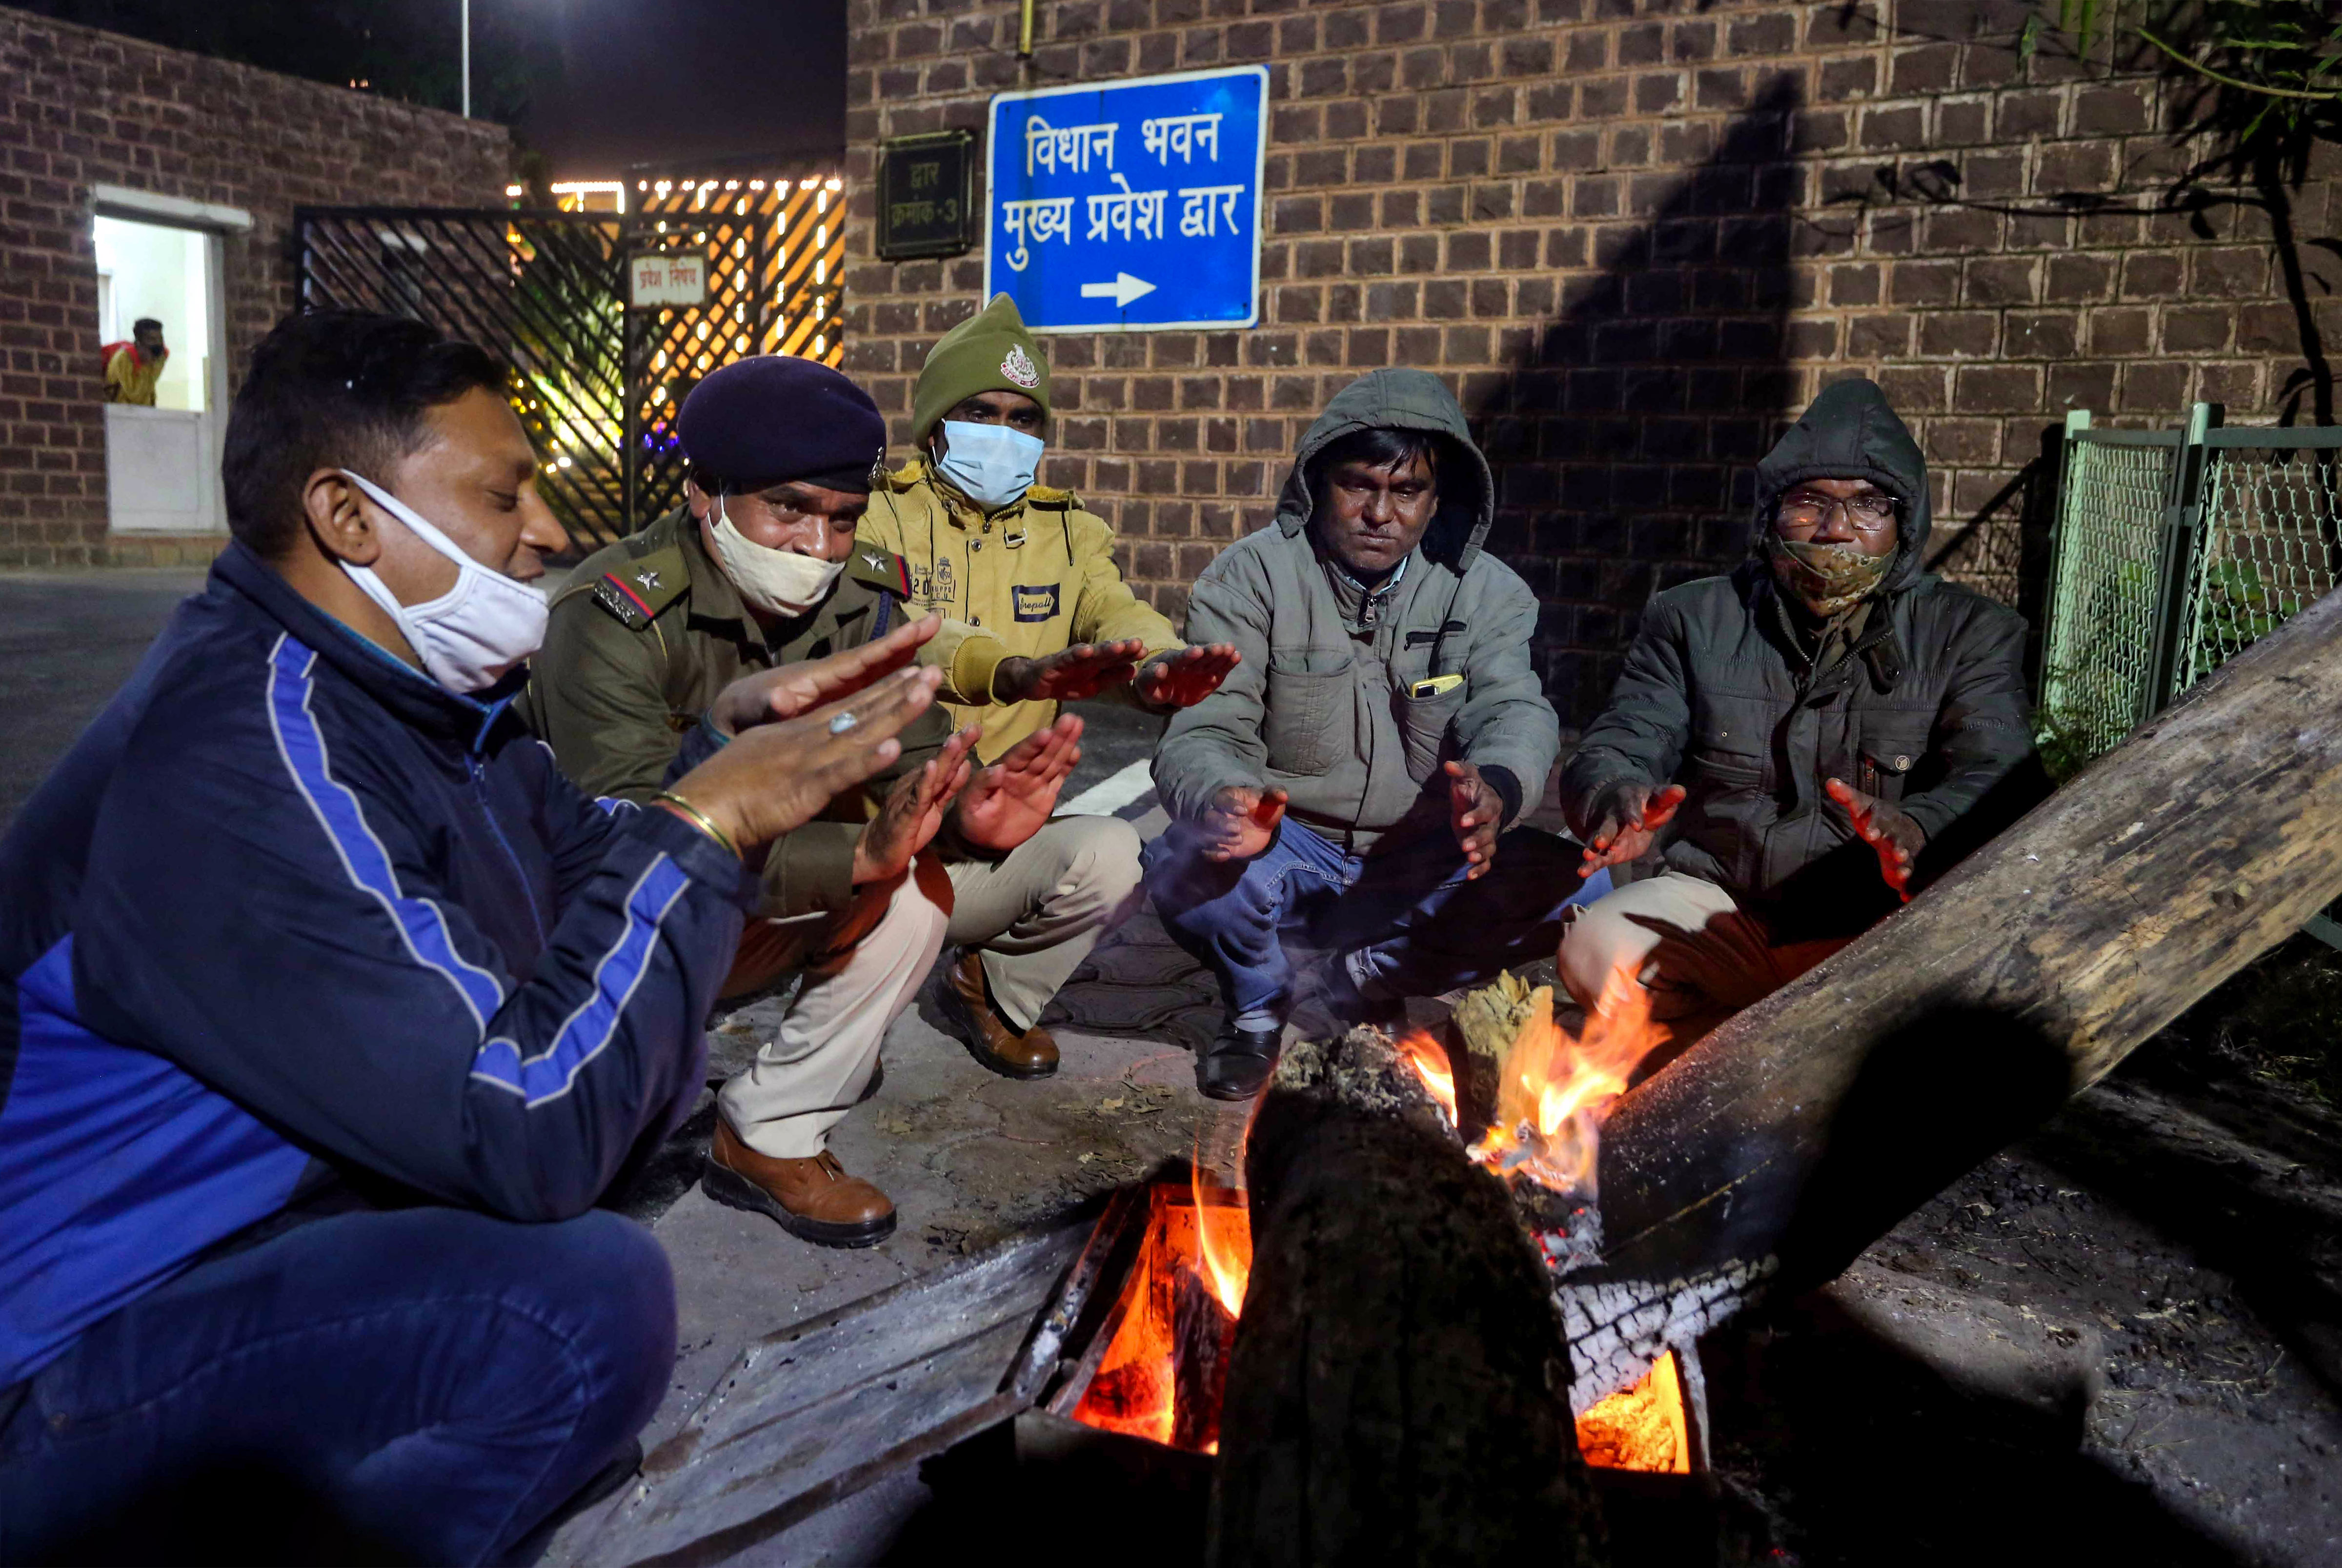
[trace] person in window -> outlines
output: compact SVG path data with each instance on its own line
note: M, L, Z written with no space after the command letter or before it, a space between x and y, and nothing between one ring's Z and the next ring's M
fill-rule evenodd
M165 341L163 323L153 318L141 318L135 323L132 339L105 346L105 388L106 401L153 408L156 403L156 388L170 352Z
M1592 871L1663 850L1665 869L1617 888L1570 925L1560 951L1562 978L1586 1007L1645 1002L1681 1044L1797 976L1861 933L2047 788L2033 751L2023 660L2027 624L2014 612L1924 569L1931 514L1927 465L1909 433L1875 384L1857 377L1826 388L1757 465L1752 555L1736 571L1667 589L1648 605L1611 698L1564 771L1560 797Z

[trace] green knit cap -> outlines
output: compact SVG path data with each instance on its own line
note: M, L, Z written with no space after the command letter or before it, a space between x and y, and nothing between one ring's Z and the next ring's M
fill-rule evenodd
M914 394L912 436L922 444L938 421L962 400L989 391L1010 391L1031 396L1046 415L1051 409L1049 369L1010 296L1005 293L996 295L983 310L940 336L926 358Z

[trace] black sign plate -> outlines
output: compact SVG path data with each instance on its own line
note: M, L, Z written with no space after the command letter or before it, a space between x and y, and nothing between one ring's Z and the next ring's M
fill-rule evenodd
M960 255L970 247L970 207L973 136L966 130L898 138L882 144L879 151L877 255L887 260L928 258Z

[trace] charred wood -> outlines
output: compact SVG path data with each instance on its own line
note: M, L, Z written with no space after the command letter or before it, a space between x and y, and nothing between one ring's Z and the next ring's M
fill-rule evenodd
M1290 1049L1253 1125L1248 1154L1254 1267L1227 1376L1211 1518L1210 1562L1219 1564L1598 1563L1599 1513L1575 1439L1568 1398L1569 1364L1545 1273L1498 1183L1468 1163L1444 1117L1386 1037L1364 1028L1337 1042L1303 1043Z

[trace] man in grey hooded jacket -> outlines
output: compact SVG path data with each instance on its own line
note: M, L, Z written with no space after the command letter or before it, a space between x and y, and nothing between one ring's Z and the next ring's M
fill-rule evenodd
M2027 625L2013 611L1924 571L1931 514L1926 463L1917 444L1874 383L1854 378L1828 386L1758 464L1752 556L1730 575L1704 578L1661 593L1648 604L1607 709L1588 730L1562 777L1562 804L1587 847L1587 869L1620 864L1663 844L1666 870L1620 887L1572 924L1560 954L1564 983L1589 1008L1642 999L1686 1041L1815 965L2037 798L2047 786L2033 753L2022 658Z
M1581 878L1574 845L1514 823L1542 791L1559 748L1558 723L1530 662L1539 605L1521 578L1482 549L1494 515L1494 481L1454 398L1435 376L1412 369L1380 369L1336 394L1303 439L1272 525L1228 547L1205 571L1190 593L1189 641L1234 644L1242 659L1219 690L1173 717L1152 771L1175 824L1144 854L1149 890L1169 933L1220 976L1228 1019L1196 1068L1200 1089L1215 1098L1246 1099L1266 1082L1296 993L1286 934L1337 955L1321 971L1327 1010L1350 1022L1393 1018L1407 995L1429 995L1554 952L1567 906L1607 891L1606 872Z

